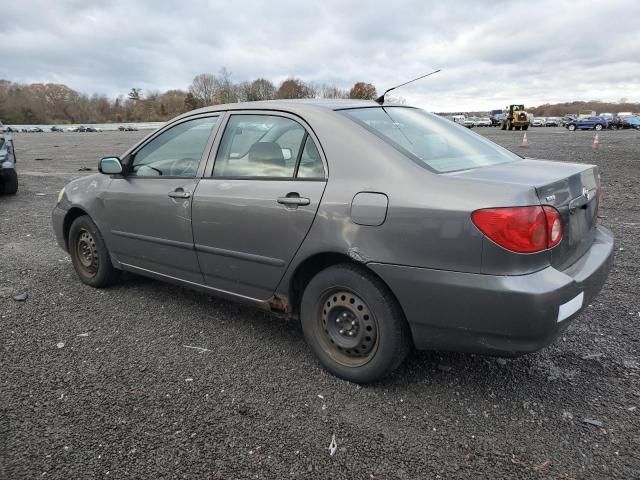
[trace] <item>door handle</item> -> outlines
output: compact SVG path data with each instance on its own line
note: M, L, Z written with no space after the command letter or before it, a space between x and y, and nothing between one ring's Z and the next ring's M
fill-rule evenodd
M179 188L175 190L168 193L168 196L172 198L185 199L190 198L191 196L191 192L185 191L181 188Z
M310 199L302 197L292 195L292 196L279 197L277 200L278 203L288 206L305 206L310 204Z

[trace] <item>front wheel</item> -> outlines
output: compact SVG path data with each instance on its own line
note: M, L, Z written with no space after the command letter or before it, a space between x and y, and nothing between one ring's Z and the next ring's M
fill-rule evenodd
M526 125L524 126L522 126L522 130L526 130L524 131L528 130L528 127L530 126Z
M68 243L70 254L75 271L82 282L96 288L106 287L117 279L119 271L114 268L111 262L110 256L103 239L95 223L88 216L84 215L75 219L69 230Z
M411 347L410 331L398 302L383 282L369 271L359 265L341 264L327 268L316 275L308 284L303 295L301 307L301 322L305 339L324 368L338 377L357 383L368 383L378 380L398 367L406 357Z
M570 125L567 127L569 131L574 131L576 130L576 126L574 125Z
M11 195L17 194L18 188L18 177L16 172L14 168L10 168L5 170L0 180L1 185L0 186L0 193Z
M595 127L594 127L596 131L601 131L603 128L604 127L600 124L596 124Z

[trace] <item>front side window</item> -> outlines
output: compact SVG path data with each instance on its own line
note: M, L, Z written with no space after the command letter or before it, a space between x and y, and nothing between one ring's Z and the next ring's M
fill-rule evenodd
M214 177L294 178L296 168L307 134L304 128L297 122L288 118L269 115L232 115L229 120L216 156L213 172Z
M218 121L218 117L208 117L195 119L178 124L156 137L139 150L134 156L129 173L130 176L175 177L194 177L212 131Z
M476 168L520 160L518 156L486 139L448 120L415 108L401 107L376 107L372 108L347 109L340 112L390 144L420 165L436 172L443 173Z

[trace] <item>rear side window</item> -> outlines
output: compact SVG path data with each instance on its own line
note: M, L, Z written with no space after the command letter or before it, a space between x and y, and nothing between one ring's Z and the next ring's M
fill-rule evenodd
M227 124L216 157L213 172L213 177L233 178L324 178L324 168L318 150L302 125L292 119L271 115L232 115Z
M440 173L471 169L519 160L518 156L480 136L448 120L415 108L399 107L375 107L371 108L349 109L341 112L393 146L420 165L430 170Z

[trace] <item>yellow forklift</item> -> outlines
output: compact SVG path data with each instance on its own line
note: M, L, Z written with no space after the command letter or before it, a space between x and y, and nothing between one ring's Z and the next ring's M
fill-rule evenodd
M527 113L525 110L524 105L510 105L505 111L506 115L501 124L501 130L508 130L527 130L529 126L529 118Z

